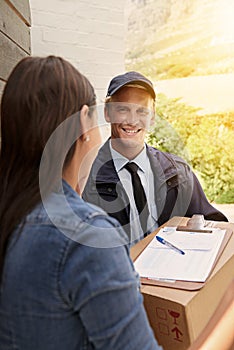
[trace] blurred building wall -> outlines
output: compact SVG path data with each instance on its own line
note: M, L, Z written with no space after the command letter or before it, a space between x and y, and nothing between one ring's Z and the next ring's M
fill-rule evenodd
M103 101L109 80L115 75L124 72L124 57L125 47L124 42L125 34L124 11L125 0L30 0L32 23L31 35L32 55L37 55L42 56L52 54L59 55L67 59L79 69L82 73L86 75L94 86L98 97L98 102Z

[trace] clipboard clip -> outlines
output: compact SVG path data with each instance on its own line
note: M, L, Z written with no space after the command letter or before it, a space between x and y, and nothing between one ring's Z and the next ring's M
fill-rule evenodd
M176 231L186 231L190 233L212 233L213 231L209 229L205 229L204 226L205 224L204 215L200 214L194 214L188 221L186 226L177 226Z
M176 231L184 231L182 232L186 231L190 233L190 232L193 233L209 233L209 234L213 232L212 230L206 229L193 228L186 226L177 226L176 229Z

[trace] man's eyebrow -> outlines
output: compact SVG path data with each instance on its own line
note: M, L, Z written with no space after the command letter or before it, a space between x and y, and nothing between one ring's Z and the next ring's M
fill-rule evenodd
M129 107L129 104L124 102L119 102L118 101L117 106L119 106L124 107L122 106L126 107Z
M137 109L137 110L144 111L150 111L151 109L147 107L141 106L140 105Z

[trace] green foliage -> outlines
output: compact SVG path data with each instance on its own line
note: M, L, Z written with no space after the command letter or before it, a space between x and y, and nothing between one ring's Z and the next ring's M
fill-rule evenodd
M165 152L173 153L178 155L189 161L189 156L184 143L180 136L179 135L173 127L164 119L157 115L155 119L155 126L153 131L149 134L147 138L147 142L157 148Z
M215 202L218 204L224 204L222 203L230 204L234 203L234 190L233 187L230 191L222 193L216 198Z
M168 99L164 94L157 94L157 105L156 109L157 113L154 127L152 131L149 136L149 143L159 146L160 149L168 152L175 153L186 158L188 161L189 157L187 149L187 140L192 133L197 124L197 113L199 110L199 108L192 107L185 104L181 102L179 98Z
M148 137L148 142L152 145L162 150L180 155L188 161L199 178L203 186L204 191L209 199L218 203L234 203L234 116L234 112L206 115L202 116L198 114L198 109L186 105L178 99L169 99L162 95L158 95L157 116L155 121L155 125Z

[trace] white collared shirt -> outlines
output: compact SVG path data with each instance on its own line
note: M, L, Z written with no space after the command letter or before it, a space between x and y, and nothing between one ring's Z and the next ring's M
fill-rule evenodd
M110 149L116 171L125 190L128 196L130 205L130 211L131 233L131 244L134 244L138 241L144 237L144 236L139 219L139 215L136 206L134 197L130 172L124 167L129 161L128 159L113 149L110 141ZM146 147L145 145L141 153L137 155L138 156L130 161L137 164L139 168L137 172L141 180L145 192L150 213L150 216L148 220L148 231L152 232L154 230L158 227L157 220L157 211L155 199L154 186L154 178L149 159L146 152Z

